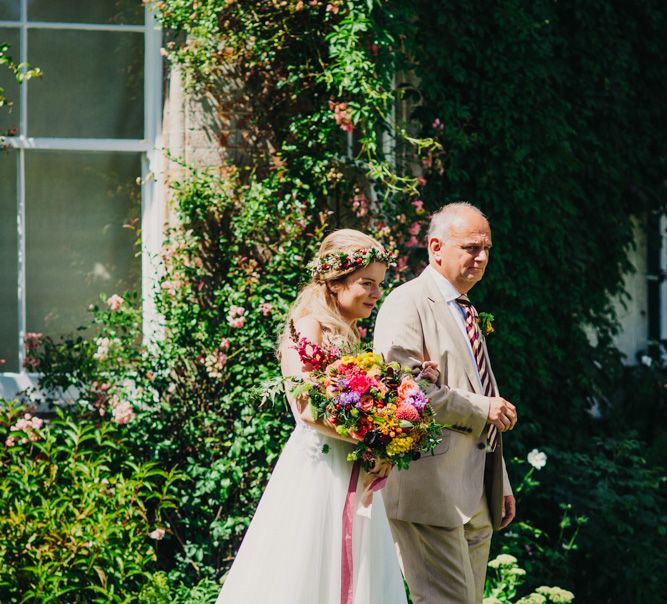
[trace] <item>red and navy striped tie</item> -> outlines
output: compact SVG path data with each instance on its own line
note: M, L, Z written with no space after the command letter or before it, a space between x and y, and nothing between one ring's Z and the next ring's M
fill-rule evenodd
M483 392L485 396L497 396L491 377L490 364L482 342L482 334L478 322L478 313L465 294L455 300L462 308L465 314L465 321L466 331L477 366L482 386ZM495 450L498 438L498 431L495 425L489 423L487 434L487 441L490 451Z

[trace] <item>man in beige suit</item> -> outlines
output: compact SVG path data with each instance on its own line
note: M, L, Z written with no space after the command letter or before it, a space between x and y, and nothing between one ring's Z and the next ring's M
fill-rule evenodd
M374 348L388 359L416 369L426 360L437 364L437 381L428 394L438 421L454 428L443 432L443 439L434 452L412 463L408 471L393 471L383 492L387 513L414 604L479 604L482 600L492 530L505 528L515 516L515 505L503 458L501 432L512 429L517 421L516 407L499 396L484 340L476 321L477 316L466 295L483 276L489 257L491 238L489 223L478 209L465 202L448 204L433 216L428 234L429 265L420 276L391 292L382 306L376 322Z

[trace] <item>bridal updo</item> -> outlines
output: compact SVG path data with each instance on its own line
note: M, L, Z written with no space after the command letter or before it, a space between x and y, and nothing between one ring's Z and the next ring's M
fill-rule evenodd
M342 318L335 295L330 286L344 281L347 276L374 261L387 262L388 255L380 243L373 238L359 231L351 229L340 229L329 234L322 242L314 260L310 263L311 279L299 293L288 314L283 332L280 338L278 351L279 357L290 345L291 339L290 324L306 316L313 316L333 338L343 343L354 344L360 339L355 320L351 325ZM347 260L362 258L357 264Z

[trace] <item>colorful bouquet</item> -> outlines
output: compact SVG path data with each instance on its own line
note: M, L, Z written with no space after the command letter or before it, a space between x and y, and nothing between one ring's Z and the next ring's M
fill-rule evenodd
M332 427L341 435L359 441L347 458L351 461L360 461L366 470L371 469L377 459L386 460L403 469L424 452L432 451L440 441L443 427L434 421L428 399L410 370L395 362L386 364L381 355L368 352L352 355L341 355L336 351L326 351L301 337L296 347L303 363L311 369L309 375L295 391L295 395L308 394L314 419Z

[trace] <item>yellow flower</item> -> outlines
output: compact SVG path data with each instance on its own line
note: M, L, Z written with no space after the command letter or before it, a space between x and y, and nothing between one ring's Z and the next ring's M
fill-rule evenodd
M398 437L394 439L388 444L386 449L387 455L391 457L395 455L400 454L407 452L411 450L414 443L414 439L408 435L404 437Z

